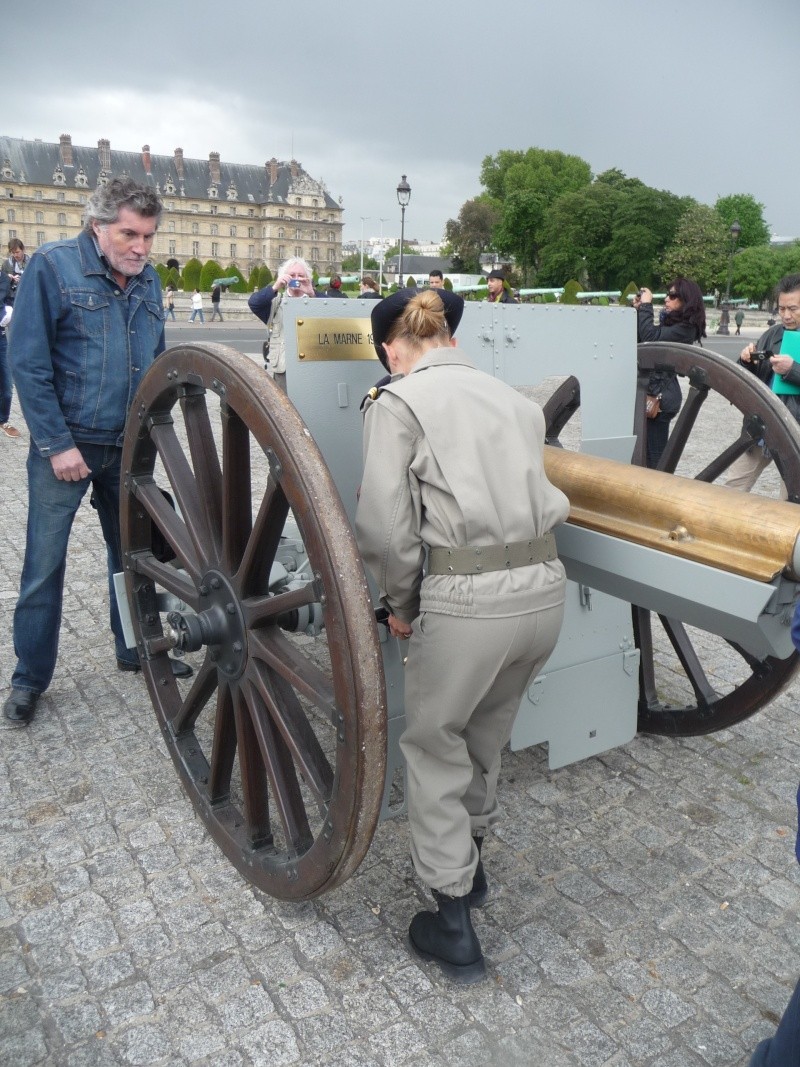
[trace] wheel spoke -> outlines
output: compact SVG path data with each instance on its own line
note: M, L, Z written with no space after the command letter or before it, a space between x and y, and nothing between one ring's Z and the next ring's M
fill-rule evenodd
M137 500L141 503L174 551L182 566L189 574L192 580L199 584L202 564L197 555L186 526L166 499L151 475L139 475L130 479L131 488Z
M332 768L294 691L278 674L265 666L251 662L248 678L250 683L258 693L307 784L314 794L319 808L322 813L331 799L334 777Z
M207 407L205 392L195 392L182 397L181 402L198 495L207 515L208 527L214 546L215 557L219 560L221 553L222 509L222 478L221 467Z
M128 561L131 568L135 573L151 578L156 584L162 587L195 610L199 610L199 596L196 588L184 573L169 564L160 563L149 550L141 553L134 552L129 554Z
M278 549L289 511L289 505L283 490L279 483L270 477L256 520L243 551L237 576L243 597L254 596L265 593L268 587L271 567Z
M169 422L158 422L151 428L151 435L170 482L179 509L202 569L207 569L216 559L213 549L214 542L209 524L205 503L200 494L194 474L176 434L171 417Z
M248 427L235 411L224 404L221 409L223 462L222 467L222 564L230 574L238 569L252 526L252 504L250 434Z
M692 686L700 706L706 708L717 700L718 694L710 683L693 646L683 623L663 616L659 616L661 622Z
M261 660L269 666L295 690L310 701L334 723L338 722L339 711L330 679L309 659L275 626L250 634L251 655Z
M658 704L658 700L655 677L651 617L651 613L646 609L633 605L633 623L635 644L640 651L640 702L644 701L646 707L653 707Z
M658 468L669 473L674 473L680 460L684 453L687 443L709 393L708 386L698 387L693 385L675 421Z
M208 659L198 670L188 694L170 720L171 728L174 735L179 736L193 729L199 717L211 698L218 684L217 672L213 663Z
M253 849L272 844L269 804L268 780L260 742L248 704L240 687L236 687L234 694L234 710L243 799L248 842Z
M236 745L237 737L233 707L233 699L230 685L222 683L219 687L218 693L213 745L208 782L209 801L214 804L227 800L230 795L231 778L236 754Z
M249 598L242 602L242 608L248 630L257 628L289 612L319 601L320 592L318 582L310 581L302 587L275 595Z

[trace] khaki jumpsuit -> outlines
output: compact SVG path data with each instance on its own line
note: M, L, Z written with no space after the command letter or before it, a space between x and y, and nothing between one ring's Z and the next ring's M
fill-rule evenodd
M400 743L408 765L408 799L413 861L420 877L428 886L453 896L468 894L479 856L471 837L481 837L497 819L496 789L501 749L508 740L524 689L552 652L563 618L565 575L560 560L488 573L461 575L423 573L427 548L494 545L540 537L567 519L569 504L564 494L547 480L543 466L544 418L540 408L507 385L477 370L454 348L429 351L406 377L394 379L365 410L364 473L356 521L357 539L365 561L378 583L382 605L414 629L408 645L405 692L406 729Z

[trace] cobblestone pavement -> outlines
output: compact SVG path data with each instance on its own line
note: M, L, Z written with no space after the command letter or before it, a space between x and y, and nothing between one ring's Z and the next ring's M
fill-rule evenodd
M404 819L381 824L365 863L348 884L312 904L277 903L246 885L211 841L182 791L163 744L141 677L117 673L106 621L103 547L94 515L85 505L77 518L67 576L67 608L57 673L30 729L0 731L0 1062L8 1067L132 1065L413 1065L528 1064L555 1067L727 1067L746 1064L757 1041L772 1032L798 975L800 876L794 859L795 797L800 759L793 687L745 724L708 737L679 740L643 736L598 758L552 772L541 748L506 754L499 789L506 820L483 850L493 893L474 919L489 961L490 981L467 989L451 986L436 968L414 961L404 942L409 919L429 899L412 874ZM14 662L9 636L24 542L26 436L0 444L3 498L0 662L7 685ZM731 419L727 405L720 404L716 419Z

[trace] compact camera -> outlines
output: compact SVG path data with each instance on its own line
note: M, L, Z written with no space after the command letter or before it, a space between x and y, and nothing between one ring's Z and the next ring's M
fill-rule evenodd
M301 280L293 278L288 281L288 288L297 289L301 288Z
M760 350L758 349L750 353L750 362L756 366L760 366L765 360L769 360L774 355L773 351L768 349Z

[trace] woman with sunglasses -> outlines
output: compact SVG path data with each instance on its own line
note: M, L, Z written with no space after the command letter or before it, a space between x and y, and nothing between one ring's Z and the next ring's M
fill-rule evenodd
M678 277L669 285L665 298L665 307L659 326L655 325L651 290L644 287L634 299L633 305L637 312L637 342L666 341L688 344L701 343L701 338L706 336L706 319L702 293L698 285L693 280ZM669 424L681 408L682 394L673 369L666 365L656 365L648 383L647 393L649 398L660 398L656 414L647 417L647 466L653 468L658 466L669 436Z

